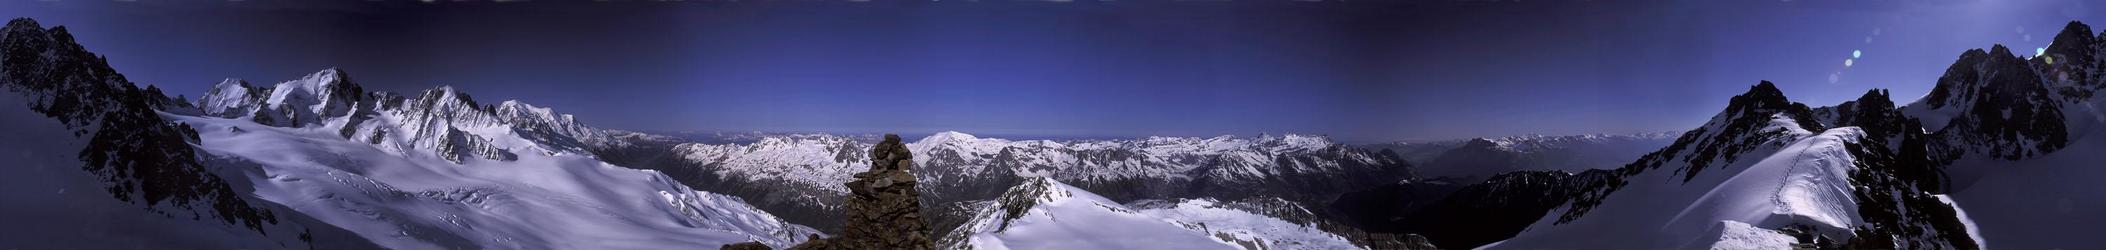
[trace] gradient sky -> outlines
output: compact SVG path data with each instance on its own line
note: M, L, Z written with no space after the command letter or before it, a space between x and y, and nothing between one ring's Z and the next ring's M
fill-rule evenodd
M283 81L329 67L340 67L368 89L411 93L438 85L452 85L489 103L514 98L572 113L599 127L638 130L924 133L949 129L982 135L1107 136L1315 133L1360 142L1538 134L1623 133L1694 128L1722 108L1728 98L1760 80L1774 80L1792 99L1821 107L1853 99L1869 88L1890 88L1899 103L1920 97L1963 50L2003 43L2023 55L2048 44L2068 20L2106 25L2106 4L2079 0L1705 1L1128 1L1104 2L961 1L456 2L345 2L311 5L287 1L54 1L0 1L0 16L36 18L46 25L63 25L132 80L195 97L221 78L242 78L261 85Z

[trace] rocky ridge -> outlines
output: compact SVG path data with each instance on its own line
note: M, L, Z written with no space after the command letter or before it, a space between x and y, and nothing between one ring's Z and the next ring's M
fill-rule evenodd
M1030 177L1052 177L1086 189L1106 191L1100 194L1119 201L1207 197L1230 200L1261 196L1282 198L1305 204L1325 204L1337 194L1372 185L1397 181L1412 176L1409 165L1385 152L1336 143L1320 136L1295 135L1261 136L1256 138L1218 137L1154 137L1120 140L1012 140L980 137L957 132L941 132L905 144L920 156L914 159L923 202L937 208L932 217L964 213L953 208L998 197L1002 190ZM851 192L835 183L868 168L869 156L862 149L873 145L866 137L819 134L770 134L743 144L664 143L649 146L594 151L600 155L625 155L606 158L625 166L659 170L705 190L717 190L747 198L755 204L818 228L838 228L839 207L831 202ZM942 218L934 221L956 222L960 218Z

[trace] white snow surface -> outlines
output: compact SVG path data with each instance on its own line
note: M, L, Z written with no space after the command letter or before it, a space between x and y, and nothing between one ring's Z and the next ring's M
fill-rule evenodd
M1987 158L1979 155L1966 155L1945 169L1957 187L1946 199L1962 212L1963 221L1968 221L1970 235L1986 247L1992 246L1999 249L2098 249L2098 237L2102 233L2100 226L2106 223L2106 199L2106 172L2106 139L2106 110L2102 110L2099 103L2106 102L2106 94L2060 103L2069 130L2069 144L2062 149L2042 155L2014 161Z
M1720 221L1718 226L1714 230L1718 235L1716 241L1703 244L1685 246L1681 249L1745 250L1791 249L1794 244L1799 243L1796 238L1774 230L1760 228L1749 224L1736 221Z
M98 176L81 170L83 163L78 153L89 144L89 137L76 136L63 123L26 108L27 99L20 93L0 88L0 143L0 161L0 175L9 179L0 182L0 196L6 201L0 207L0 248L7 249L270 249L307 248L306 243L297 238L301 232L313 229L300 227L297 215L258 202L253 204L277 214L278 223L264 223L263 234L238 225L224 223L209 207L189 209L172 206L165 202L150 210L141 205L113 199ZM317 237L327 237L329 232L313 230ZM152 210L167 211L169 215L157 214Z
M346 140L324 127L288 128L264 126L243 120L168 115L170 119L190 124L200 130L201 148L216 158L211 165L260 168L262 175L251 176L256 195L356 233L386 247L408 249L459 248L550 249L636 249L707 248L736 242L757 241L779 248L786 247L816 230L788 223L744 203L738 198L691 190L657 172L617 167L583 155L522 154L516 161L472 160L458 164L439 159L391 152L369 144Z
M1954 170L1954 175L1969 173L1977 175L1971 185L1955 191L1948 197L1973 223L1970 232L1977 232L1984 245L2004 249L2078 249L2097 248L2102 225L2106 223L2106 200L2106 167L2106 130L2106 126L2082 126L2090 130L2071 134L2071 142L2067 147L2046 155L2015 161L1989 160L1963 160L1954 164L1951 169L1971 169L1975 171ZM2071 123L2098 123L2089 117L2072 116Z
M1171 207L1140 209L1139 213L1178 222L1188 226L1196 223L1200 230L1210 233L1218 239L1234 242L1250 250L1251 246L1260 246L1256 249L1356 249L1361 247L1353 245L1349 239L1320 230L1313 224L1305 225L1246 211L1223 207L1220 202L1210 199L1193 199L1180 202Z
M757 241L778 248L787 247L817 231L781 220L734 197L692 190L658 172L623 168L600 161L585 147L614 141L615 136L642 138L632 133L601 130L584 125L572 116L513 100L486 107L453 88L444 86L406 97L384 92L360 93L337 69L328 69L266 89L249 87L237 80L226 81L198 101L209 110L203 117L163 113L171 120L188 123L200 132L202 150L212 156L208 164L223 168L253 168L254 194L354 232L389 248L620 249L711 248L730 243ZM271 93L266 99L251 95L250 91Z
M1266 249L1346 249L1357 248L1344 238L1319 231L1314 228L1242 211L1217 207L1213 200L1190 200L1165 208L1136 210L1084 190L1047 178L1033 178L1005 195L1003 202L1028 200L1035 203L1018 215L1009 215L1001 202L988 203L947 239L964 239L946 247L962 249L1232 249L1262 247ZM1009 197L1014 195L1031 195L1027 197ZM1018 190L1031 190L1023 194Z
M1629 177L1629 183L1584 216L1565 224L1555 223L1569 206L1555 210L1515 237L1487 248L1535 249L1548 248L1613 249L1662 249L1689 246L1708 246L1722 239L1704 232L1718 232L1732 221L1762 228L1778 228L1792 224L1812 225L1820 232L1836 239L1850 239L1850 228L1859 222L1848 174L1855 169L1854 159L1843 145L1860 139L1864 132L1854 127L1830 129L1817 135L1798 128L1791 119L1783 116L1774 116L1764 131L1785 131L1785 136L1774 138L1732 162L1708 170L1685 183L1676 169L1688 163L1674 160L1666 166Z

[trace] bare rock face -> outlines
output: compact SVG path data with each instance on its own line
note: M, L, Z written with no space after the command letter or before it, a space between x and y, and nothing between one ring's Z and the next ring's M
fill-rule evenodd
M897 135L887 134L884 141L874 146L870 155L873 161L871 170L854 175L854 180L845 184L853 194L846 197L843 207L847 217L840 237L810 241L790 249L933 249L935 245L930 237L931 231L920 211L919 194L915 188L918 180L909 171L913 162L911 153Z
M742 242L744 243L729 244L721 246L719 250L767 250L772 249L767 246L758 242Z

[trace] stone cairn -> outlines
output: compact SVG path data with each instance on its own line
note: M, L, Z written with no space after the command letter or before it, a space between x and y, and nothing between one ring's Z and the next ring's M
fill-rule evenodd
M833 238L812 240L789 249L934 249L934 241L930 238L931 230L921 214L916 188L917 180L909 171L913 163L912 154L896 134L888 134L868 153L873 163L868 171L854 175L854 180L845 184L853 194L846 197L843 206L846 216L842 234Z

